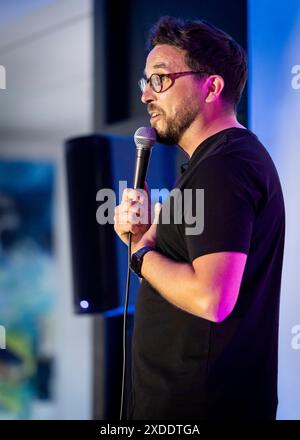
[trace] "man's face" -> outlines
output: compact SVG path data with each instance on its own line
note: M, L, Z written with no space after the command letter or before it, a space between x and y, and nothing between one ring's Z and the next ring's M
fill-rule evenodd
M194 121L201 112L201 97L200 80L196 81L194 74L177 78L172 86L167 90L160 93L154 92L148 83L141 99L143 103L147 104L147 109L151 117L150 120L151 126L156 129L158 141L167 144L180 144L181 137ZM184 62L184 52L176 47L167 45L157 45L152 49L147 58L145 72L147 79L154 73L159 73L157 74L180 72L193 70Z

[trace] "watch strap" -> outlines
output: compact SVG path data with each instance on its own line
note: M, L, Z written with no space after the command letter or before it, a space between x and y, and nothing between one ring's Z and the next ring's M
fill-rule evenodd
M138 276L142 278L141 271L143 260L144 257L146 253L150 251L155 250L155 248L150 246L145 246L143 247L133 254L132 254L131 258L130 269L135 272Z

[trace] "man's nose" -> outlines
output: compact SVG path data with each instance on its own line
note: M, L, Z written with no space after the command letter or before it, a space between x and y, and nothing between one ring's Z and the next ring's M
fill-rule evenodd
M149 84L146 85L141 97L141 101L145 104L146 104L155 100L156 100L156 97L155 92L154 92Z

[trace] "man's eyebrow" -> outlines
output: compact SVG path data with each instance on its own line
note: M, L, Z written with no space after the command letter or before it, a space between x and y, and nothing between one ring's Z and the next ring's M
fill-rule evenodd
M168 68L167 64L163 62L161 63L156 64L152 67L156 69L161 68ZM146 77L146 72L144 69L144 74Z

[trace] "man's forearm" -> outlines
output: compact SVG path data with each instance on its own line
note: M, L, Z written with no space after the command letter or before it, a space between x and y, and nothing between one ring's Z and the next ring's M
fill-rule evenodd
M213 321L211 312L209 292L205 291L200 282L191 264L187 263L179 263L174 261L155 251L150 251L144 257L141 274L152 286L156 290L168 301L179 308L194 315Z

